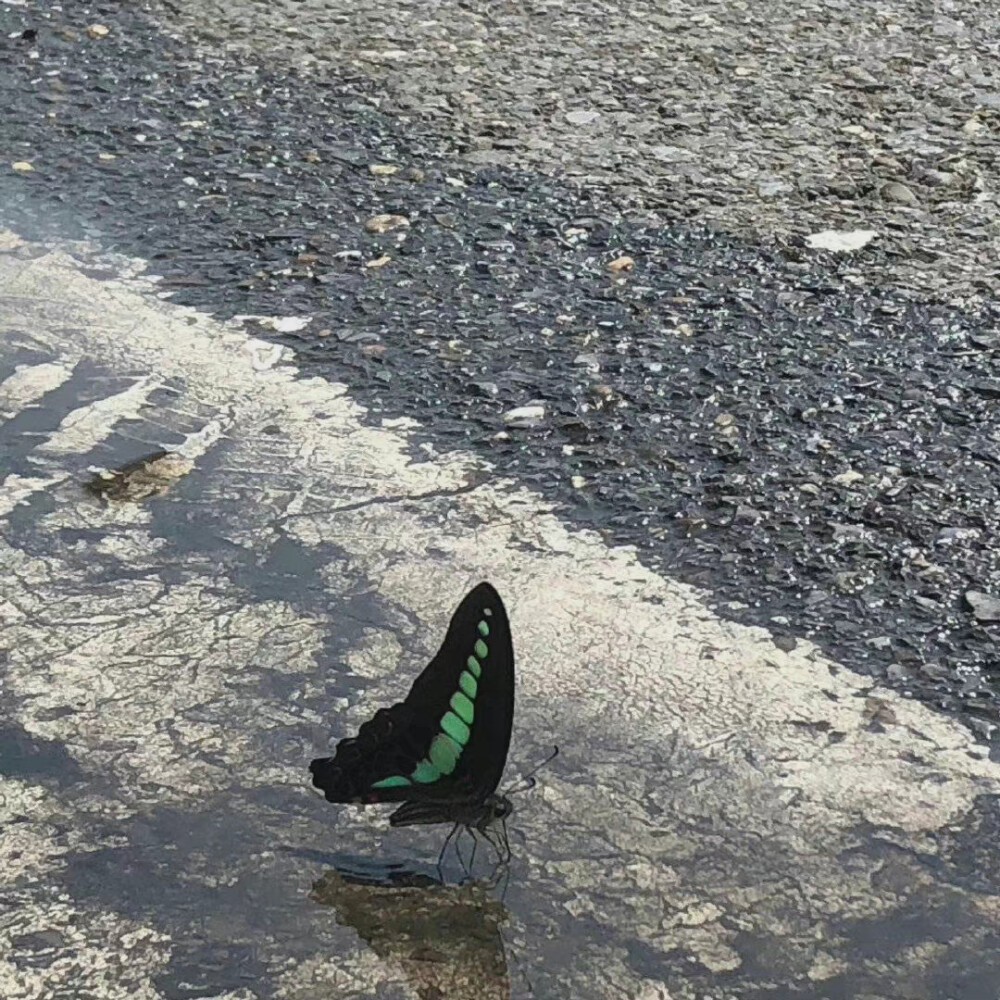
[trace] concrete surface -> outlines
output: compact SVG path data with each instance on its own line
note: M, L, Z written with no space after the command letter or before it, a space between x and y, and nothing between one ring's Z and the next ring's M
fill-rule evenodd
M341 856L432 862L445 830L391 831L376 810L333 809L308 792L307 760L406 688L437 644L455 603L476 580L489 578L506 598L514 629L519 688L509 776L526 769L557 742L563 751L513 815L515 853L503 932L513 996L683 998L790 997L983 998L995 996L1000 967L997 813L1000 773L961 725L845 671L803 643L786 655L762 631L719 621L686 589L551 517L537 496L495 479L470 457L408 459L406 422L365 428L346 388L297 376L290 353L159 297L141 262L101 255L85 245L43 248L0 235L0 438L5 476L0 483L0 647L2 651L0 995L11 1000L60 998L417 996L412 971L334 920L309 887ZM92 468L114 468L162 446L195 462L167 492L136 504L103 502L82 488Z

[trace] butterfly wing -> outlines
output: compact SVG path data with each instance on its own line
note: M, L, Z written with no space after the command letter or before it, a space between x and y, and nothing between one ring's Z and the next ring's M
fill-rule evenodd
M508 616L497 591L485 581L471 591L455 611L442 647L414 683L405 700L379 712L352 737L339 741L333 757L316 759L310 765L314 783L331 802L400 802L406 804L392 817L395 824L444 821L462 809L480 804L497 788L504 769L511 735L514 701L514 657Z

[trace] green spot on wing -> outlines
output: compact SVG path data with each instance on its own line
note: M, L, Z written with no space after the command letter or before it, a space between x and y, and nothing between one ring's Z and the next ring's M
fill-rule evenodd
M478 687L476 678L470 672L464 671L460 674L459 681L459 685L462 691L471 699L475 699Z
M481 674L481 666L478 660L474 656L470 656L467 660L467 669L472 674L474 679L479 677Z
M380 789L409 786L411 783L410 779L404 776L396 775L379 780L370 787L374 790Z
M482 639L477 639L474 647L474 651L476 655L480 660L484 660L488 654L488 647Z
M450 774L454 771L463 748L449 736L439 732L432 740L428 754L430 761L437 770L444 775Z
M451 698L450 703L452 710L468 725L472 724L474 717L474 706L471 700L462 692L458 690Z
M441 719L441 727L444 733L450 737L463 747L467 744L471 734L468 726L453 712L448 711Z
M477 629L480 635L484 637L488 637L490 632L488 623L484 619L478 623Z
M411 778L416 782L425 784L434 782L441 777L441 771L430 761L424 759L419 762L414 770L411 774Z

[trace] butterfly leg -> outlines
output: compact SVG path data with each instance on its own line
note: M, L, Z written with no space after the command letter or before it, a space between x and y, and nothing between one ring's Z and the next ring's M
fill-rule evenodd
M507 865L511 861L512 855L507 828L506 819L501 822L499 838L502 844L503 848L502 864Z
M455 823L447 837L441 849L437 862L437 870L442 883L444 882L443 864L446 852L449 845L456 834L461 828L461 824ZM459 855L461 861L461 855L456 841L456 851Z
M471 878L474 867L475 859L479 842L475 827L466 827L470 832L472 836L474 844L472 853L467 871L467 873Z

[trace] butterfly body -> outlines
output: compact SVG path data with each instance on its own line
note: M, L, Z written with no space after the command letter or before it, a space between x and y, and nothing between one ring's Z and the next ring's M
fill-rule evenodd
M507 613L497 591L487 583L481 583L464 598L453 616L440 651L417 678L404 701L378 711L354 736L338 742L333 757L314 759L310 765L313 784L323 791L328 801L339 803L400 803L389 822L394 826L450 822L483 832L493 823L505 819L512 809L509 799L495 793L503 772L510 741L514 703L514 656Z

